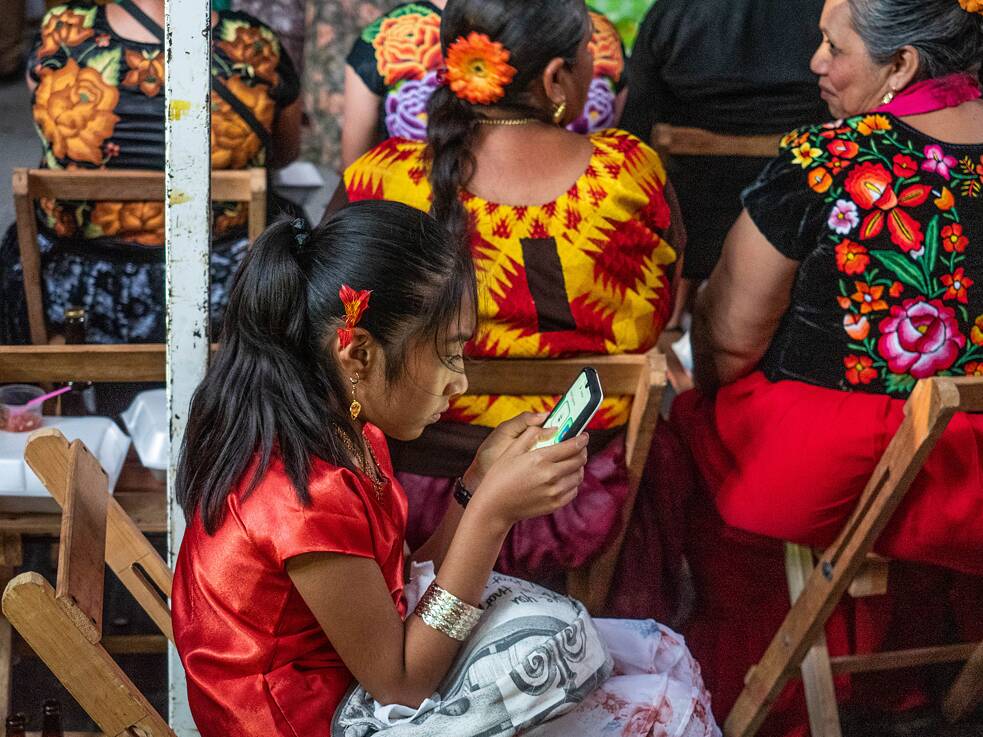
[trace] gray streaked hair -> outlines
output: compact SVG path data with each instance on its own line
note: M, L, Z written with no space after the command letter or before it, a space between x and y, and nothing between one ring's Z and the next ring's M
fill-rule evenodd
M852 22L875 63L888 64L901 48L910 45L918 51L920 62L916 80L938 77L955 72L977 72L983 59L983 16L965 11L957 0L849 0Z

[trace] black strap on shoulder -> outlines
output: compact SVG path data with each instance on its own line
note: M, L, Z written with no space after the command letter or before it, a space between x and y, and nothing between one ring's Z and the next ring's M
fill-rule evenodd
M164 29L155 21L151 18L131 0L117 0L118 5L149 32L157 38L159 42L163 43L165 39Z
M258 137L268 157L272 156L273 152L271 135L269 130L255 117L250 109L227 87L223 81L214 75L211 76L211 86L214 92L233 109Z
M270 132L256 118L248 107L226 86L222 80L212 75L211 86L217 95L231 107L258 137L268 156L272 155L272 140ZM145 13L131 0L118 0L118 5L129 14L149 32L155 36L163 43L164 39L164 29Z

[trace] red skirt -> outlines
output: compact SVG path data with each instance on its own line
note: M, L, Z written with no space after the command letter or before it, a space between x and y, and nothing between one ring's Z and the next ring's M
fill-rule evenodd
M877 395L841 392L791 381L773 383L757 372L721 390L714 402L693 391L676 398L671 422L697 468L698 492L691 500L686 533L686 551L697 591L697 608L684 633L712 693L715 713L723 721L741 690L746 670L759 660L789 608L781 540L822 547L832 541L840 531L903 416L903 401ZM832 655L940 644L954 627L966 642L983 638L983 622L978 614L983 598L983 440L983 416L956 415L877 544L879 553L916 563L892 567L889 595L856 600L845 597L826 625L827 641ZM917 705L925 696L918 673L909 671L837 678L839 698L892 710ZM805 735L808 731L800 682L794 680L774 706L760 735Z
M793 381L769 382L759 371L721 389L715 401L708 401L695 391L678 397L673 408L674 423L692 451L706 486L723 520L735 528L778 539L816 546L829 545L843 527L887 445L903 419L904 401L881 395L843 392ZM892 558L933 564L975 575L983 575L983 415L956 414L874 549Z

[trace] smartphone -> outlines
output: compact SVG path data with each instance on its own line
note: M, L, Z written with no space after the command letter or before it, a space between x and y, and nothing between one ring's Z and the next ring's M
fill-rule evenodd
M570 387L551 412L543 424L543 428L555 428L556 432L550 439L542 441L534 447L538 448L553 445L576 436L582 432L599 408L603 399L603 394L596 370L586 366L578 375Z

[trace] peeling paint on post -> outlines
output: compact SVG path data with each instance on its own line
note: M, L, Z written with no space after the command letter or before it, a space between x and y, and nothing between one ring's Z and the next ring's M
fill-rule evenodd
M176 467L191 398L207 367L209 341L208 328L209 257L211 217L210 198L210 91L211 13L209 0L165 0L165 81L167 114L166 131L166 190L167 398L171 441L167 488L169 562L173 566L184 531L184 518L175 498ZM191 737L198 734L188 707L185 674L173 646L169 647L169 722L178 737Z

